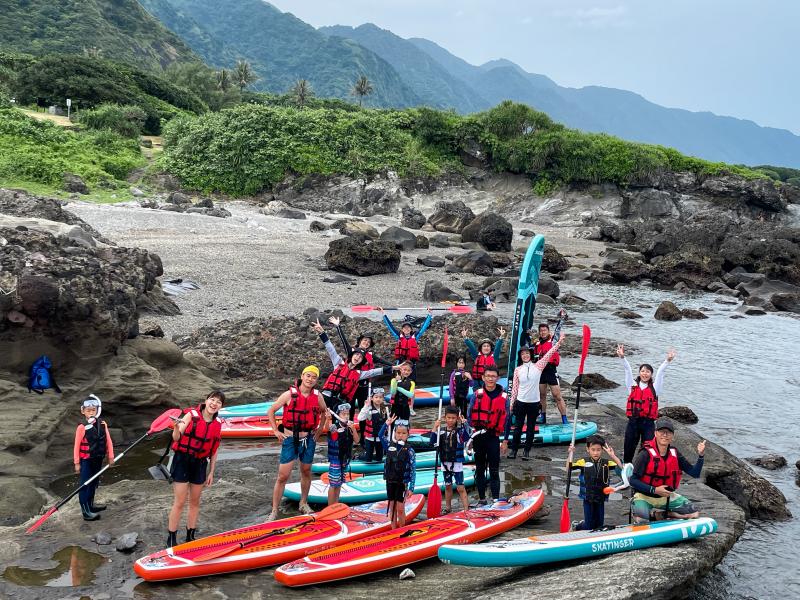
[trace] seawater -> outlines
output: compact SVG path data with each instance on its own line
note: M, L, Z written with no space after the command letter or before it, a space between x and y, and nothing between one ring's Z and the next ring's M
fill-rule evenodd
M661 400L663 405L688 405L699 416L699 423L692 426L697 432L741 458L772 453L782 454L789 462L789 467L772 472L756 468L757 472L781 489L794 516L800 516L800 488L795 483L795 462L800 456L796 426L800 424L800 359L800 319L774 314L733 319L735 306L715 302L719 297L707 294L687 295L645 287L562 285L562 291L570 290L594 304L609 299L642 315L638 328L611 314L615 307L579 306L566 307L576 325L565 328L568 335L579 336L582 322L590 326L593 336L608 338L640 349L627 357L634 370L643 361L657 367L664 359L668 348L675 348L679 355L667 369ZM800 522L795 518L786 522L749 521L747 530L721 564L695 588L693 599L737 600L785 597L800 598L800 569L797 562L796 540L800 537ZM662 300L671 300L681 308L703 309L709 319L660 322L652 317ZM584 372L597 372L624 386L624 373L620 358L589 356ZM625 408L626 393L623 388L593 394L602 402ZM578 358L563 359L558 372L571 382L577 374ZM555 315L558 307L538 306L537 319ZM513 305L500 305L497 316L511 320Z

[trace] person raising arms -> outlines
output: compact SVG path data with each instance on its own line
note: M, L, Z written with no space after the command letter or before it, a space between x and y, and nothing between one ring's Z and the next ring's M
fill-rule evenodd
M549 388L560 414L562 424L568 424L566 405L562 397L557 370L560 360L560 356L557 352L550 354L550 358L542 372L539 385L541 404L541 418L540 422L546 424L547 420L546 414L547 408L547 392ZM541 323L538 327L538 338L535 345L535 355L537 359L543 357L551 349L555 342L547 323Z
M483 373L488 366L498 367L506 330L498 327L499 337L492 345L492 341L487 338L481 340L477 347L472 340L467 337L467 331L465 327L461 332L465 344L470 354L474 360L471 373L473 388L477 390L483 385Z
M417 320L407 314L402 323L399 332L395 327L384 311L381 307L377 307L383 318L383 321L390 333L397 341L394 351L394 355L396 364L408 361L412 364L412 370L411 379L416 383L416 364L420 357L418 342L430 325L432 320L432 313L429 306L427 316L422 324L415 333L411 324Z

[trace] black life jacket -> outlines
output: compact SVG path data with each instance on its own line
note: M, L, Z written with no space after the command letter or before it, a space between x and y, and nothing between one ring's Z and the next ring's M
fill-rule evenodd
M104 421L96 421L93 426L85 430L84 435L79 448L79 459L100 458L105 456L107 451L106 432L106 425Z
M336 429L338 448L338 455L340 464L344 465L349 463L352 458L354 440L352 432L349 427L341 427Z
M452 463L456 462L458 451L459 442L458 441L458 429L452 431L444 430L440 432L439 449L440 459L442 463Z
M398 391L397 391L390 401L393 405L400 406L404 406L409 405L411 399ZM409 392L413 383L412 378L408 378L401 381L397 384L397 389L401 388Z
M457 398L462 399L466 399L469 394L470 388L470 380L461 374L457 374L454 378L454 391Z
M406 468L410 460L409 448L407 444L400 444L395 442L389 446L386 455L384 470L384 478L387 482L398 483L402 483L404 479Z
M610 474L608 463L608 459L602 458L596 463L590 459L586 459L582 472L584 482L585 500L593 503L605 501L606 496L603 490L608 486Z

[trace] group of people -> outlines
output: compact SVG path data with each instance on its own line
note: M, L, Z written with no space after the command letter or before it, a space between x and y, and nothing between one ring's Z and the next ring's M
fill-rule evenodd
M337 318L330 319L341 340L346 359L339 354L318 320L314 325L334 368L319 391L320 368L309 364L271 406L266 414L281 447L278 473L273 492L270 520L278 519L278 508L295 463L299 463L301 495L299 510L306 515L312 512L308 499L316 445L324 432L328 440L329 484L328 503L336 503L355 447L362 446L361 460L383 461L389 509L394 527L404 524L403 503L415 489L416 455L408 441L416 386L416 365L420 357L418 340L430 324L430 313L416 333L408 319L397 330L384 313L384 320L396 341L393 361L384 361L373 354L374 339L362 334L351 347ZM565 335L553 340L546 322L538 326L538 337L519 348L516 367L510 377L510 391L499 384L499 360L506 331L500 328L497 341L482 340L476 345L461 330L473 366L467 371L466 356L459 357L449 380L450 401L428 434L438 453L445 485L445 513L450 511L456 494L465 510L470 506L464 485L463 465L469 454L474 459L478 506L500 497L500 456L516 459L524 436L522 460L530 458L537 423L546 422L544 402L548 389L552 393L565 424L567 420L555 370ZM705 441L697 445L698 459L693 465L673 446L674 426L669 419L658 418L658 399L666 369L676 356L671 350L657 372L648 364L642 364L635 379L621 344L616 351L624 363L628 393L626 413L628 417L622 461L600 435L587 438L587 457L572 464L580 474L580 496L584 503L584 520L574 525L581 530L602 528L610 475L632 460L633 518L645 522L662 513L674 518L691 518L699 514L689 500L676 493L683 472L697 478L702 470ZM212 391L201 405L186 411L173 427L171 475L175 498L169 515L167 544L174 547L181 515L187 502L186 541L194 540L203 489L213 483L222 424L218 414L226 399L223 391ZM76 430L74 458L82 483L99 471L105 456L113 463L114 454L107 423L100 419L101 401L94 395L84 401L80 410L87 421ZM97 479L80 494L81 509L85 520L96 520L103 508L94 502ZM384 388L371 386L373 378L391 375L388 406Z

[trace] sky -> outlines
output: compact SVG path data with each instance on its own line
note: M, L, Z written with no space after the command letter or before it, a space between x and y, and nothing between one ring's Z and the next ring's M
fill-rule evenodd
M660 105L750 119L761 125L784 128L800 135L800 72L798 68L800 8L799 0L477 0L270 0L272 4L317 27L336 24L356 26L370 22L404 37L426 37L474 65L498 58L513 60L527 71L547 75L562 86L600 85L633 91Z

